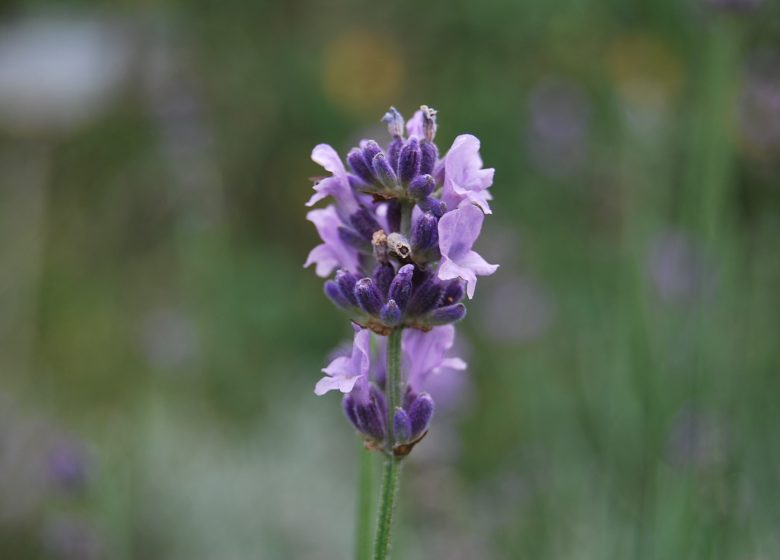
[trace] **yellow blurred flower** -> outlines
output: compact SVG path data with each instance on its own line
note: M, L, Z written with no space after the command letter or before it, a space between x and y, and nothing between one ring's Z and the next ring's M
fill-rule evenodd
M672 49L659 38L648 35L631 35L619 38L612 44L608 54L608 67L621 101L632 109L660 113L665 112L682 87L684 79L684 70L678 57Z
M323 88L331 102L349 112L357 115L374 114L397 102L397 97L404 75L404 66L398 46L389 36L361 30L348 32L339 36L325 47L323 62Z

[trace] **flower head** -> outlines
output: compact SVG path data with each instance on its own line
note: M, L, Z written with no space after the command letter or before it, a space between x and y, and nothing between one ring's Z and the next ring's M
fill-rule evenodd
M454 324L465 317L464 295L474 296L477 276L492 274L496 269L472 249L489 209L494 169L483 169L479 139L469 134L460 135L441 159L435 140L438 126L436 110L423 105L407 123L394 107L383 116L391 139L385 147L368 138L348 152L345 167L334 149L323 143L314 148L311 158L332 174L316 183L308 206L329 198L328 207L311 210L307 217L314 224L323 242L310 252L304 266L316 265L316 274L327 279L323 291L352 321L356 328L350 353L331 360L314 390L318 396L337 389L344 394L343 411L370 447L398 456L406 455L427 431L436 407L425 386L432 376L467 368L462 359L450 356L455 334ZM389 394L387 385L395 386L390 369L385 367L388 350L385 335L399 332L402 357L402 402Z

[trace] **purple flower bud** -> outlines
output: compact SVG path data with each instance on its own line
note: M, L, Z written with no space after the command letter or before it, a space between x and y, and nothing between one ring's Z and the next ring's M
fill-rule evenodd
M436 308L428 314L425 319L426 323L432 326L450 324L462 320L466 314L466 307L462 303Z
M377 221L369 210L362 206L358 211L349 216L349 220L354 229L366 239L371 240L375 231L381 230L381 226Z
M345 243L345 244L362 252L370 251L370 246L365 237L351 229L344 226L338 226L338 233L339 239Z
M387 151L387 157L389 162L392 169L397 170L399 160L400 152L404 144L403 138L399 137L394 138L388 146Z
M372 276L373 281L383 298L387 296L389 287L395 275L395 272L392 265L386 263L377 265L374 270Z
M438 148L433 142L427 141L423 141L420 146L421 152L420 173L427 174L432 174L438 159Z
M386 403L383 391L377 386L372 384L370 387L370 394L371 398L375 401L378 408L381 413L382 417L382 421L383 425L385 424L386 412ZM383 388L384 384L384 380L378 379L377 381Z
M375 400L371 399L367 404L356 404L355 409L356 414L361 430L367 435L375 439L380 441L384 439L384 426L383 415L378 406Z
M390 107L381 120L381 122L387 123L388 131L393 137L402 137L404 129L404 120L401 114L394 107Z
M384 153L379 153L373 158L372 165L373 169L379 180L385 187L392 189L397 186L397 177L387 160Z
M428 174L424 174L418 176L410 182L408 189L409 195L416 200L424 200L432 193L435 188L435 182L432 176Z
M338 270L335 276L335 281L341 290L344 297L352 306L357 306L357 300L354 295L355 286L357 281L356 275L343 270Z
M342 308L348 308L352 306L352 304L345 296L337 282L329 280L324 283L324 291L326 295L333 303Z
M412 434L412 439L415 439L424 433L429 427L434 411L434 404L433 400L428 393L423 392L419 394L410 407L408 414L411 422Z
M421 110L423 121L423 129L425 140L431 142L434 140L437 128L436 118L437 112L436 110L423 104L420 108Z
M412 291L412 281L414 270L414 265L408 264L401 267L390 285L388 292L389 297L395 301L401 311L404 310L410 298Z
M402 216L402 205L396 200L388 201L386 217L390 232L399 232Z
M408 314L412 316L421 315L425 314L434 309L439 305L442 299L444 290L441 284L433 278L429 278L418 287L414 291L407 307Z
M451 305L460 302L465 295L465 291L461 282L457 279L452 281L446 286L443 301L443 305Z
M396 407L393 419L393 431L395 442L407 442L411 439L412 433L412 424L409 416L403 408Z
M428 212L432 214L437 218L441 218L447 210L446 205L442 200L435 198L429 197L418 202L418 205L423 212Z
M347 162L357 176L364 180L365 182L370 184L375 182L374 173L363 158L363 152L358 148L352 148L347 155Z
M354 294L360 307L367 313L371 315L378 315L383 305L381 294L370 278L367 277L357 281L355 285Z
M363 158L366 165L369 169L373 169L373 160L376 155L382 152L381 147L373 140L364 140L361 144Z
M398 175L403 185L408 183L419 174L421 154L418 140L414 137L408 140L408 141L400 151L398 167Z
M425 213L417 220L412 229L411 240L412 249L415 256L435 249L438 254L438 221L431 213Z
M352 190L361 190L365 189L368 185L364 180L353 174L348 174L347 178L349 185Z
M391 298L382 308L380 311L380 318L384 324L391 327L400 324L402 318L402 314L396 302Z
M356 409L354 399L351 394L345 394L342 400L342 407L345 414L349 421L354 425L356 429L361 430L358 418L356 413Z

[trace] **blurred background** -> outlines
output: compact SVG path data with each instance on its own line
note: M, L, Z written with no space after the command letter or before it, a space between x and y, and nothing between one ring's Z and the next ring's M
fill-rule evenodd
M352 557L359 441L344 419L336 395L316 399L311 391L330 350L351 337L349 325L322 295L322 281L301 265L317 237L303 206L319 168L308 159L315 143L332 143L342 155L362 137L387 138L378 120L391 103L408 117L423 102L439 109L439 149L464 131L480 136L485 166L497 168L494 211L477 249L502 268L481 286L460 329L459 352L471 364L467 375L451 380L430 434L406 462L395 550L397 559L770 559L780 557L780 344L780 5L774 0L524 0L356 2L214 0L137 2L7 0L0 5L0 559L341 559Z

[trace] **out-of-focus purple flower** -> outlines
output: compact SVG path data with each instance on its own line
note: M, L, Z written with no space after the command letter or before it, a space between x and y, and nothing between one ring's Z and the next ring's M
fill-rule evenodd
M725 440L723 432L713 416L689 407L684 407L677 415L671 427L667 443L666 454L668 460L675 466L681 468L689 467L699 469L703 469L718 463L723 459L725 452Z
M707 264L703 254L694 244L690 238L680 231L667 231L657 236L651 240L647 258L647 266L649 275L658 298L666 303L680 303L690 301L713 290L716 282L715 273Z
M491 339L501 342L530 342L538 339L548 331L554 320L557 307L550 293L536 281L524 275L509 274L505 270L501 276L503 280L487 294L485 305L480 310L480 319L485 332Z
M589 104L584 92L575 84L561 79L544 79L534 86L529 96L529 119L526 134L526 145L530 159L539 172L549 177L556 178L569 176L580 168L585 160L588 149L589 125Z
M704 4L709 7L720 11L740 14L754 11L762 5L763 0L704 0Z
M338 356L326 367L322 371L327 374L316 383L314 392L319 396L333 390L338 390L344 393L350 393L360 380L366 381L370 365L370 342L371 330L357 328L354 336L351 356Z
M492 275L499 266L487 263L479 254L472 250L473 245L479 235L484 219L483 211L469 203L457 209L444 215L439 221L439 237L442 259L438 273L438 277L443 280L462 278L466 283L466 290L469 300L473 297L478 276Z
M479 154L480 142L477 138L469 134L464 134L456 137L450 149L445 157L444 168L445 173L442 194L442 199L449 209L454 209L466 200L479 206L485 214L490 214L491 212L488 202L493 197L488 190L492 184L495 170L491 168L487 169L482 168L483 163Z
M339 228L343 226L342 222L334 206L330 205L325 208L312 210L307 214L307 219L314 224L323 242L310 252L305 263L304 268L316 263L316 274L321 277L328 277L335 269L340 268L350 271L356 271L358 267L358 255L356 250L345 241L339 233Z
M739 107L740 132L749 154L761 158L780 157L780 51L759 51L751 55L748 60Z
M59 560L96 560L103 557L102 545L95 529L83 519L72 517L60 517L49 522L44 526L42 538L44 548L50 557Z
M455 338L455 328L451 325L445 325L434 328L427 332L411 329L405 330L402 341L402 348L405 355L408 384L413 391L418 392L424 389L429 376L435 375L447 370L465 370L467 365L461 358L445 356L453 346Z
M52 446L47 458L49 475L52 481L57 485L67 490L80 490L84 488L88 480L89 474L89 463L87 454L82 444L68 439L61 439Z
M327 144L319 144L312 151L312 160L321 165L333 175L320 180L313 187L316 192L311 196L306 206L311 206L331 195L340 207L344 209L347 213L351 213L357 209L357 202L351 188L347 172L341 160L335 150Z

